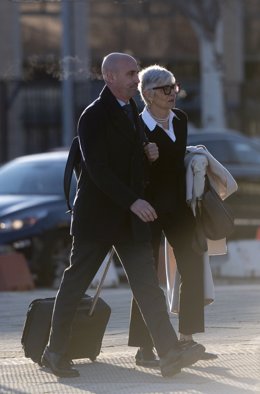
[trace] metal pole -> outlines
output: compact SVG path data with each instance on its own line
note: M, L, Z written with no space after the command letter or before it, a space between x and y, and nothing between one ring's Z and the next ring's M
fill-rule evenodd
M0 109L0 164L1 164L7 161L8 157L7 153L8 151L8 140L7 136L8 126L8 107L7 103L8 99L7 94L7 90L6 81L1 80L0 83L0 100L1 104Z
M74 32L72 21L72 13L73 11L72 2L64 0L62 0L62 7L61 11L63 31L62 38L62 103L62 142L63 146L69 146L72 140L74 133L74 102L73 95L73 69L72 64L73 56L72 39Z

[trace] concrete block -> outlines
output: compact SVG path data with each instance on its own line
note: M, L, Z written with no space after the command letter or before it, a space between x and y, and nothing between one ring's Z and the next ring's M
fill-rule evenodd
M233 241L228 243L228 253L225 257L225 261L223 261L218 267L219 275L223 277L244 278L256 278L260 277L260 240L256 239L257 240L243 240Z
M0 255L0 291L14 291L14 290L18 291L29 290L34 288L34 284L33 279L28 267L27 261L21 253L9 253Z

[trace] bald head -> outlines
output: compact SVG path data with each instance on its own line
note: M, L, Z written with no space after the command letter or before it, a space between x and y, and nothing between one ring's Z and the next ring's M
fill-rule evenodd
M139 70L138 68L137 61L131 56L127 54L114 52L116 53L111 53L104 58L103 60L101 69L103 78L106 84L115 96L117 98L127 102L136 93L139 80L138 75Z
M136 63L136 60L131 56L127 54L115 52L109 54L105 57L104 57L101 68L102 74L105 81L107 81L107 78L108 74L113 73L117 73L120 68L126 63L130 61Z

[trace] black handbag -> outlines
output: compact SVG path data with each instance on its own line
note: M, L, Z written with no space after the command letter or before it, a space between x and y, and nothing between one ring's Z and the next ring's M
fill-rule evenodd
M200 226L206 238L212 240L217 240L229 237L234 230L234 217L232 211L228 205L225 201L224 202L211 185L207 177L206 176L205 183L205 190L203 194L202 199L198 201L197 217L199 221Z

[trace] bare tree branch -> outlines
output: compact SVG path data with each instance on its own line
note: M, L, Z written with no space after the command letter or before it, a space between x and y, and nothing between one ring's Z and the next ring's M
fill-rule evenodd
M174 4L182 14L190 19L192 23L193 23L200 27L208 38L212 40L213 36L214 36L218 21L220 17L220 11L221 4L224 0L172 0Z

